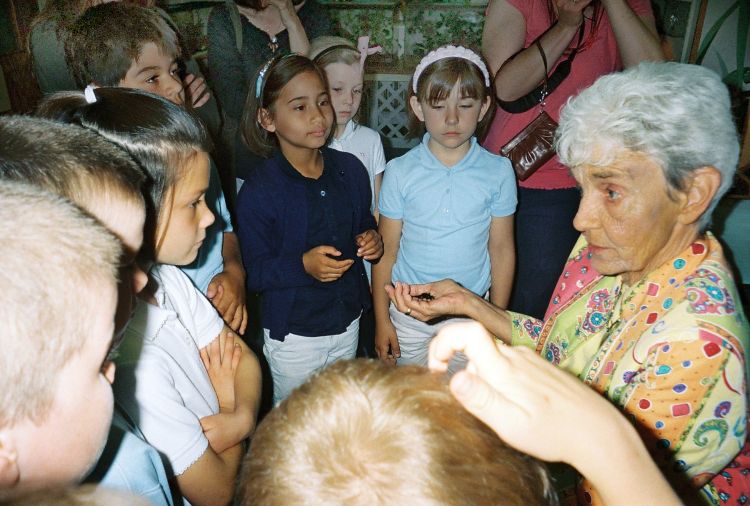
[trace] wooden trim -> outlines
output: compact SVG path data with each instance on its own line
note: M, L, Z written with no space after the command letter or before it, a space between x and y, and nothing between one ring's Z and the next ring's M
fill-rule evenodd
M750 167L750 99L748 102L746 117L745 115L744 133L741 138L741 147L740 156L739 167Z
M691 48L688 60L688 63L695 63L700 45L701 36L707 8L708 0L700 0L700 5L696 23L693 35Z

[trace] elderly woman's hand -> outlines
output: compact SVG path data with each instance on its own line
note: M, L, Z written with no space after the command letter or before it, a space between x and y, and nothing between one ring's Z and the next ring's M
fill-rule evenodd
M428 321L441 316L450 315L462 315L466 314L469 301L476 296L451 279L446 279L432 283L420 285L411 285L397 281L393 286L386 286L385 288L391 300L399 311L422 321Z

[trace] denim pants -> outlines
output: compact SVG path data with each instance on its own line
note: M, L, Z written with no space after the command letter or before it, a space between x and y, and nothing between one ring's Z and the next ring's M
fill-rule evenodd
M516 271L509 306L510 310L539 319L543 318L553 291L567 259L580 233L574 229L573 222L580 200L579 190L575 188L568 189L550 190L518 188L518 205L515 217Z

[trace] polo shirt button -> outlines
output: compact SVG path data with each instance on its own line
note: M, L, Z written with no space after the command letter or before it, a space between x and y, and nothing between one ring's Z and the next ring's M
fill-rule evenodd
M326 195L326 194L325 190L321 190L320 192L320 196L323 197L327 196Z

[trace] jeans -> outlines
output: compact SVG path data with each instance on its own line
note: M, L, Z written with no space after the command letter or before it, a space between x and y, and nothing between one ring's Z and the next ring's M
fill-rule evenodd
M579 189L569 189L549 190L518 188L518 205L515 217L516 271L509 306L510 310L539 319L543 318L553 291L567 259L580 233L574 229L573 222L580 200Z

